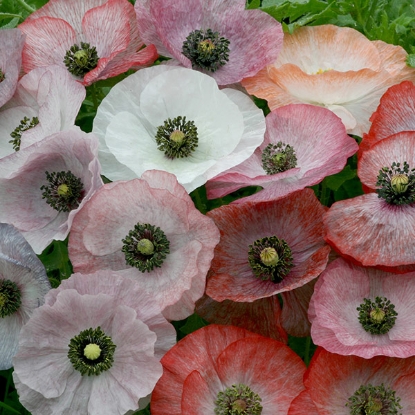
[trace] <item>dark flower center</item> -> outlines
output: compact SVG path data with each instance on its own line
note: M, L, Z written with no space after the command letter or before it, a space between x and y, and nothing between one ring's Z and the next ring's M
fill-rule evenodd
M67 68L70 73L76 76L82 77L96 67L98 63L99 58L95 47L91 47L88 43L81 42L80 45L74 44L66 53L63 61Z
M9 316L13 314L18 310L21 305L21 292L16 283L9 280L4 279L0 279L0 317L3 318Z
M385 334L394 326L396 318L398 314L395 310L395 306L388 300L384 297L376 297L374 302L369 299L365 298L363 303L356 309L360 312L358 318L364 329L366 331L372 334Z
M15 130L9 135L13 138L8 142L13 145L13 149L16 151L20 150L21 141L22 133L36 126L39 122L38 117L34 117L30 120L28 117L24 117L20 122L19 126L15 128Z
M46 172L46 178L49 183L48 185L42 185L40 190L44 190L42 196L51 207L60 212L68 212L72 210L77 209L84 196L84 190L82 181L70 172L60 171L62 172L51 172L53 173Z
M260 415L263 409L260 396L251 390L250 387L243 384L235 384L230 387L226 388L225 391L220 391L217 396L217 400L215 402L215 409L214 411L215 415Z
M401 399L395 396L395 391L389 388L387 388L382 384L379 386L374 386L370 385L362 385L348 400L346 404L350 409L350 415L403 415L398 412L402 407L399 403Z
M163 125L158 127L155 139L159 150L163 151L167 157L171 159L188 157L193 152L198 145L198 139L197 128L193 121L186 121L186 117L179 116L171 120L170 118L165 121Z
M401 168L401 163L393 162L390 168L388 167L383 167L379 172L376 184L379 188L375 190L379 197L384 199L387 203L397 205L410 204L415 201L415 169L410 169L406 160Z
M262 153L262 166L265 172L269 175L278 173L283 172L296 167L297 161L296 155L293 147L280 141L276 144L271 143L266 146Z
M230 40L220 36L218 32L214 32L210 29L206 30L195 30L188 35L182 46L182 52L191 62L193 67L199 68L204 70L213 72L226 64L229 59L229 48Z
M291 250L286 242L282 239L273 236L256 240L253 244L249 246L248 255L248 261L256 277L262 280L271 281L277 283L281 282L290 271L293 266L293 260Z
M5 73L0 69L0 83L4 81L5 77Z
M137 268L142 272L150 272L156 267L161 267L167 255L170 253L169 248L169 242L164 233L160 228L149 224L143 224L137 223L132 231L131 229L127 236L122 240L123 244L122 251L125 255L126 263L131 266Z
M90 328L81 332L70 340L69 346L68 357L74 368L79 371L83 375L98 375L104 371L110 369L114 361L113 357L116 346L112 341L111 337L106 335L104 331L99 326L95 329Z

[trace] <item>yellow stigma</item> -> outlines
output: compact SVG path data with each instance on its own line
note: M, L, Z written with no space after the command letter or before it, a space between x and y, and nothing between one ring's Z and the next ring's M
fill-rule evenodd
M377 309L373 309L370 313L370 316L371 320L377 323L381 323L384 319L385 317L385 313L382 309L376 308Z
M89 343L84 349L84 355L87 359L91 360L95 360L99 357L101 353L101 349L98 345L94 343Z
M232 411L236 411L238 413L244 413L247 407L247 405L245 401L241 399L236 399L232 404Z
M69 194L70 190L68 185L66 184L62 184L58 186L57 190L57 194L60 196L67 196Z
M273 266L277 264L279 260L279 258L278 254L275 249L271 247L267 247L262 250L260 254L260 259L263 264L267 266Z
M215 48L215 46L213 42L209 39L206 39L198 43L198 50L201 52L207 53L211 53Z
M178 130L174 130L170 135L169 139L175 143L180 144L183 142L183 137L184 139L185 135L182 131Z
M407 189L409 184L409 179L407 175L403 174L396 174L392 176L391 181L391 186L394 192L398 194L404 193Z
M137 251L144 255L152 255L154 252L154 244L148 239L141 239L137 244Z
M374 398L372 401L367 404L365 409L366 411L366 413L380 413L380 412L383 407L383 405L381 399L377 398Z
M273 157L273 161L277 164L280 164L281 162L285 162L285 161L287 157L285 153L281 152L277 152Z
M88 62L88 52L83 49L79 50L74 53L74 59L79 65L83 66L87 64Z

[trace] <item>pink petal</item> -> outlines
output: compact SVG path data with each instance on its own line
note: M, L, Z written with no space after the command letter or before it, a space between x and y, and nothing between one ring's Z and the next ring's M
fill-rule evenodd
M26 35L26 42L23 51L23 70L27 73L36 68L53 64L65 67L63 60L67 50L78 41L78 36L71 26L64 20L51 17L40 17L39 19L26 21L18 26Z

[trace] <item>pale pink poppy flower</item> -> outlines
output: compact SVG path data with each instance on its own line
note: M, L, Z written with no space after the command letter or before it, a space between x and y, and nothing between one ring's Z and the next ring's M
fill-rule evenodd
M193 313L195 303L204 293L206 277L213 255L213 250L219 240L219 232L212 220L198 211L186 191L177 181L174 175L166 172L152 170L144 173L141 179L115 182L104 185L84 206L76 216L71 229L69 240L69 256L75 272L90 273L100 270L109 269L127 277L138 281L145 291L152 295L169 320L178 320L186 318Z
M124 415L127 411L138 409L151 392L163 372L159 359L175 342L175 330L160 314L160 309L150 296L132 281L108 272L91 275L73 275L63 286L51 291L43 306L33 316L22 332L19 341L19 350L14 359L14 379L22 404L35 415L93 414Z
M38 67L56 64L68 69L74 77L85 85L89 85L96 81L113 77L126 71L131 67L150 64L157 58L157 52L153 44L143 48L144 44L139 35L134 8L127 0L50 0L47 4L30 15L19 27L26 35L26 40L23 52L23 68L26 73Z
M415 80L415 69L408 67L406 63L407 54L402 47L388 44L382 41L370 41L362 34L351 28L328 25L300 27L291 34L285 33L283 48L276 61L266 67L254 76L243 80L242 84L250 94L266 99L271 110L292 103L308 103L328 108L341 118L349 134L361 135L370 128L370 117L376 109L383 94L389 87L405 80Z
M174 58L175 62L187 67L199 70L214 77L219 85L225 85L240 82L244 77L253 76L266 65L275 61L281 49L283 36L281 24L261 10L245 10L245 0L226 1L222 0L194 0L190 1L156 0L136 0L135 7L140 34L145 42L155 44L159 53L165 56Z
M233 326L225 326L209 325L188 335L169 351L161 360L164 371L153 392L151 402L151 413L155 415L202 415L238 413L269 415L286 415L292 401L304 388L302 381L306 366L295 353L282 343Z
M253 155L242 163L225 171L207 182L206 186L208 199L222 197L245 186L262 186L263 190L252 195L232 202L239 203L246 201L259 201L272 200L286 195L300 189L317 184L327 176L340 172L344 167L348 158L358 150L358 146L354 139L348 136L344 126L339 118L327 109L305 104L292 104L273 110L266 118L267 127L264 141L255 151Z
M304 394L295 403L297 412L289 412L289 415L306 414L332 415L369 414L397 414L410 415L415 413L415 356L404 359L382 356L377 356L370 359L354 356L344 356L328 352L322 348L318 348L314 355L304 376L304 382L308 395Z
M4 29L0 30L0 107L2 107L13 95L15 91L19 77L22 60L22 53L25 36L18 28L14 29Z
M367 359L379 355L404 358L415 355L415 331L413 327L412 320L415 310L413 299L415 292L415 272L398 275L368 267L358 267L340 258L331 263L320 276L316 284L309 308L309 316L312 323L311 334L314 343L323 347L330 352L346 355L356 355Z
M29 319L35 309L44 303L44 296L51 288L44 266L38 258L29 244L17 229L10 224L0 223L0 340L0 370L5 370L12 367L12 360L18 348L18 339L21 328Z
M383 139L375 144L368 150L363 152L358 164L358 174L364 189L370 193L350 199L339 201L333 204L324 216L325 236L326 241L338 252L344 257L359 265L366 266L374 266L387 271L400 272L415 271L415 240L413 236L415 232L415 191L414 187L415 179L415 131L398 133Z
M86 94L84 87L73 79L67 71L59 66L54 65L35 69L21 78L14 95L0 111L0 158L4 157L32 144L52 134L69 129L74 125L75 119Z
M76 214L86 201L103 184L100 175L100 166L97 158L98 148L98 139L92 134L85 134L77 126L72 129L54 134L13 154L0 159L0 221L10 223L18 228L31 245L36 253L40 254L54 239L63 240L67 237Z

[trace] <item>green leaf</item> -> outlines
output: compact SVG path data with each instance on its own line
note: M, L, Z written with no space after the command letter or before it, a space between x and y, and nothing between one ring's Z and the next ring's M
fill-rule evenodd
M259 8L261 4L261 0L252 0L249 4L247 8L248 9L255 9Z
M411 67L415 67L415 54L409 54L406 59L406 61L407 65Z
M0 401L0 408L4 408L2 409L9 411L7 412L2 412L5 413L12 414L16 414L20 415L20 412L16 410L10 406L6 404L5 403Z
M331 190L335 191L339 189L345 182L356 177L356 171L351 169L350 165L346 165L346 167L340 172L334 175L329 176L324 179L325 185Z
M46 270L48 276L52 286L57 286L57 281L59 282L65 279L69 278L73 271L72 266L69 260L68 252L67 247L67 240L65 241L53 241L39 256L39 258L45 266Z
M6 13L0 12L0 20L3 20L9 18L15 18L22 19L22 16L18 14Z
M181 332L185 335L189 334L203 327L208 325L209 323L205 321L205 320L195 313L186 319L186 323L181 327L180 328L180 332Z
M16 28L19 23L20 19L18 18L14 18L6 24L2 25L0 29L9 29Z

